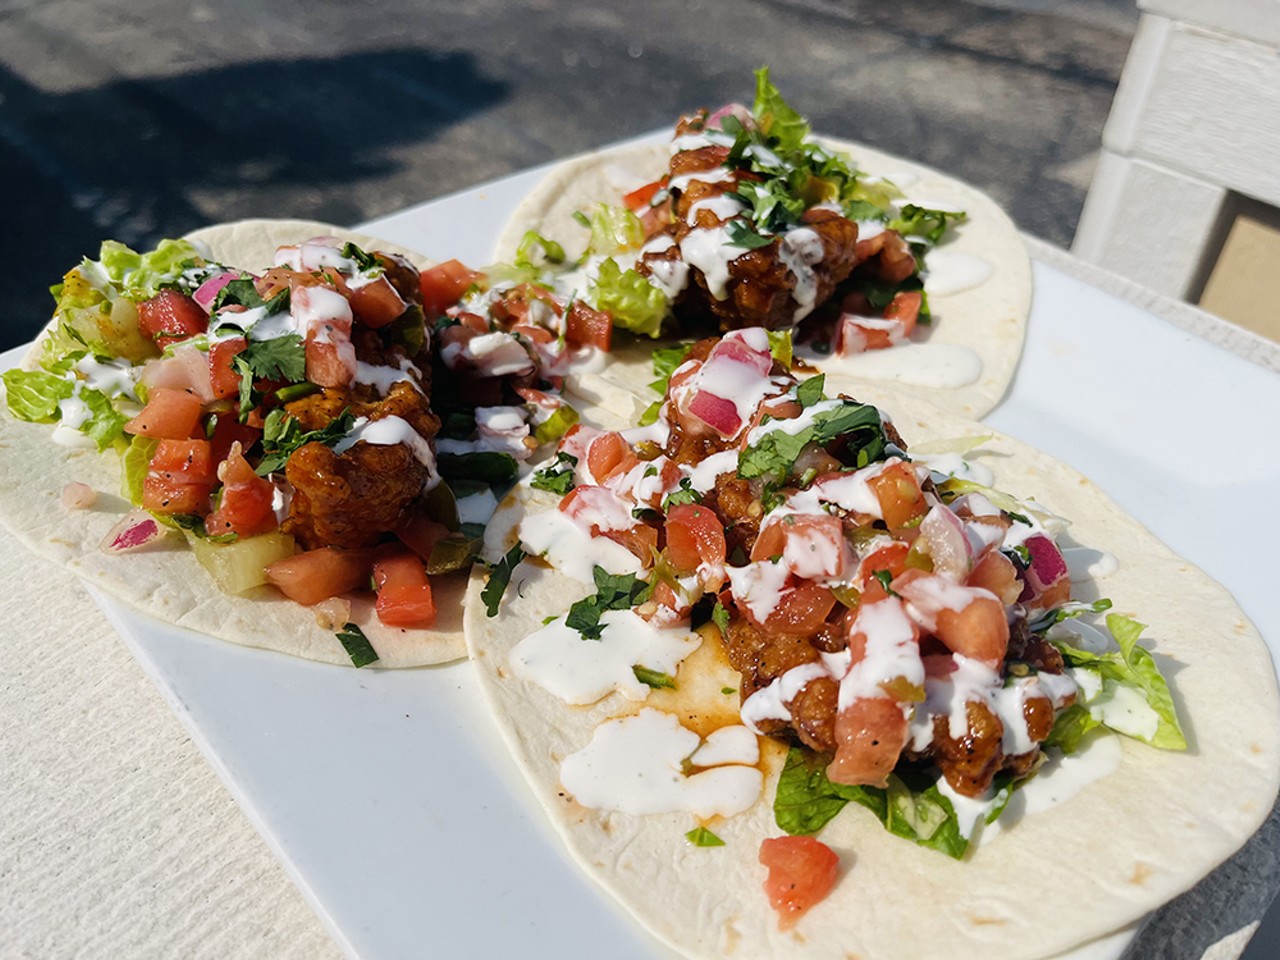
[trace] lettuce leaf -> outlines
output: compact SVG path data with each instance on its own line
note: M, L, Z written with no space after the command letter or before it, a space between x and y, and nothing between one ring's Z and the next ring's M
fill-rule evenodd
M140 506L142 501L143 484L152 458L158 445L159 440L138 436L134 436L122 455L122 493L134 506Z
M935 782L926 777L890 775L888 789L832 783L824 771L831 757L796 747L791 747L778 783L774 804L775 820L779 828L789 834L809 835L817 832L852 801L870 810L892 834L958 859L963 857L969 842L960 832L958 821L951 803L939 790Z
M596 205L588 220L591 233L588 245L589 253L607 257L624 251L642 246L644 242L644 232L639 218L627 208L609 205L602 202Z
M153 298L163 286L175 284L185 269L194 264L204 262L195 247L186 240L163 239L152 251L141 254L117 241L107 240L101 245L99 263L106 275L123 296L135 302ZM92 269L93 263L87 260L82 266L82 272L87 268Z
M913 204L905 204L902 208L901 215L889 222L888 226L905 237L922 238L930 245L938 243L951 224L966 219L966 213L962 211L941 210L926 208Z
M1087 708L1109 694L1117 686L1126 687L1137 692L1158 718L1156 729L1150 736L1142 736L1110 725L1091 708L1090 719L1120 733L1140 739L1160 749L1185 750L1187 745L1166 680L1160 672L1150 652L1136 643L1146 625L1119 614L1108 614L1105 623L1120 648L1119 652L1097 654L1076 648L1060 640L1052 641L1071 668L1094 671L1102 679L1102 689L1082 705ZM1052 736L1065 746L1077 744L1081 736L1091 728L1078 716L1069 721L1070 725L1059 735L1057 723ZM1086 727L1077 733L1074 727Z
M70 397L75 389L72 380L42 371L28 371L13 369L4 373L2 377L6 390L6 402L9 410L16 418L33 422L50 422L59 419L59 402Z
M78 394L79 400L84 403L91 414L78 428L96 442L99 452L124 440L124 426L130 419L120 413L107 395L95 389L82 387Z
M770 81L768 67L762 67L755 72L756 84L753 115L759 128L780 150L788 152L799 150L810 130L808 122L786 103L777 89Z
M660 336L663 322L668 312L668 301L666 295L633 269L622 270L613 259L606 259L601 264L591 289L596 308L612 313L614 325L635 333L655 338Z

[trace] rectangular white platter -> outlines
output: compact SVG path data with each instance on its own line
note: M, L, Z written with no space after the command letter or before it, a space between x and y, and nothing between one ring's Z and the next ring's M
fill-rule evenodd
M572 867L482 709L478 688L467 664L400 672L333 668L227 644L157 623L95 593L116 628L347 955L370 960L405 957L596 956L602 943L616 960L670 955ZM1056 269L1036 263L1034 303L1025 354L1010 393L986 422L1075 465L1179 552L1229 587L1278 655L1280 607L1272 601L1275 544L1280 542L1280 514L1270 503L1280 485L1280 432L1261 430L1264 412L1280 410L1280 378ZM542 174L542 167L365 224L362 229L433 257L485 265L505 216ZM1072 954L1073 958L1117 957L1129 937L1124 933Z

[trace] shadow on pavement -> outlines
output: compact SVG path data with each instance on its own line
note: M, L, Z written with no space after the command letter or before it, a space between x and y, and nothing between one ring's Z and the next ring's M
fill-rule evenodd
M506 98L508 85L482 76L470 55L394 49L335 57L248 63L172 77L122 81L82 91L55 95L37 90L0 65L0 183L5 184L7 230L0 232L0 260L8 264L55 264L67 270L108 236L138 246L200 226L210 220L197 205L201 195L216 195L241 194L239 216L306 216L344 224L361 218L361 207L330 190L336 185L386 176L400 168L393 149L426 141L443 129ZM47 320L50 304L47 289L60 275L26 275L18 268L0 293L0 350L25 341ZM284 200L268 209L254 209L256 195L275 186Z

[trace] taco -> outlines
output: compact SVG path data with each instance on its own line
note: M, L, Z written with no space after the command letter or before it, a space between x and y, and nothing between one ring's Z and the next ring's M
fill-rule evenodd
M0 518L25 544L144 614L234 642L332 663L406 667L454 660L463 654L460 602L478 531L462 528L456 498L438 469L433 445L440 421L431 408L431 346L422 311L417 255L373 238L315 222L259 220L206 228L142 254L107 241L98 260L84 259L54 290L58 309L20 368L4 373L5 411L0 416Z
M874 382L897 386L963 415L978 418L996 406L1009 385L1022 348L1031 294L1030 261L1013 223L986 194L939 172L847 141L810 136L808 123L785 103L762 69L752 109L735 105L682 117L669 144L639 143L577 158L555 167L518 208L499 239L497 259L513 260L532 238L545 238L563 251L564 276L554 281L612 316L625 333L599 383L636 388L648 380L648 343L637 337L692 337L748 326L793 331L798 355L827 374L830 383ZM592 399L593 376L571 388Z
M1280 697L1267 648L1227 591L1171 552L1080 474L1023 444L918 402L889 421L877 408L826 394L819 376L799 383L771 355L762 330L697 343L675 370L655 424L616 434L580 428L566 435L557 458L506 499L487 531L491 574L473 573L466 616L467 640L484 692L510 748L574 858L645 926L688 957L1048 957L1123 927L1189 887L1243 844L1269 814L1280 780Z

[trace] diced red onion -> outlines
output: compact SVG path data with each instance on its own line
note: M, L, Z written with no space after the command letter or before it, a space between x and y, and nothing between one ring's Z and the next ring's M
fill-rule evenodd
M314 604L312 608L317 623L323 630L336 630L351 620L351 601L342 597L331 597Z
M972 551L962 521L949 509L942 505L935 505L920 524L920 533L928 543L934 571L958 582L963 581L972 568Z
M1030 556L1030 563L1025 573L1025 578L1031 593L1023 592L1022 600L1030 599L1041 595L1069 574L1066 562L1061 552L1052 539L1041 534L1037 534L1025 539L1024 544Z
M742 425L736 404L731 400L714 395L705 390L697 389L688 407L689 413L697 417L714 430L726 438L736 435Z
M725 117L734 116L748 129L754 128L754 119L749 108L740 103L734 102L720 107L709 116L706 123L707 129L722 129L722 122Z
M75 510L88 509L96 501L97 493L90 485L77 481L72 481L65 485L62 491L61 500L64 507L69 510Z
M237 274L228 271L216 274L205 280L192 294L192 299L207 313L211 312L213 302L219 292L229 283L236 278Z
M148 361L139 380L149 389L160 387L191 392L205 403L211 402L214 398L211 382L208 354L190 343L180 343L173 347L171 356Z
M136 508L127 514L111 528L100 544L102 550L109 553L127 553L142 549L166 535L166 529L146 511L140 508Z

